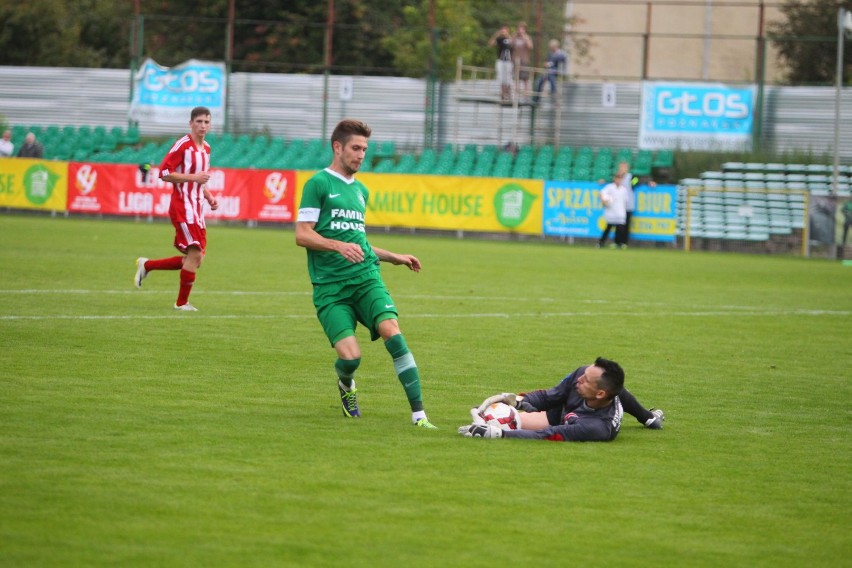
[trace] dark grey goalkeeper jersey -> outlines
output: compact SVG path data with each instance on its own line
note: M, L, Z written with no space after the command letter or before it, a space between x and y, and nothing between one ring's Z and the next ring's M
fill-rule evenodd
M587 366L583 366L572 372L557 385L547 390L537 390L525 395L524 401L539 411L546 411L550 426L542 430L516 430L503 432L503 438L541 439L555 441L610 441L615 439L619 431L623 417L623 410L619 397L615 398L612 405L598 410L589 408L577 392L576 387L578 378L584 374Z

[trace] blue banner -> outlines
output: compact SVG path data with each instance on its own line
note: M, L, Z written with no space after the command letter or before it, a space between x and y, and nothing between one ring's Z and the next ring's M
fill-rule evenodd
M724 150L731 149L740 149L750 146L754 115L755 88L751 86L743 87L730 87L725 85L700 83L690 84L644 82L643 87L639 147L645 149Z
M600 237L606 224L603 218L603 209L599 194L602 184L578 181L551 181L544 184L544 195L542 229L544 235L549 236L574 237L596 239ZM631 221L631 239L670 242L675 240L677 220L677 187L672 185L660 185L652 188L644 185L639 185L634 189L636 206Z
M146 59L134 78L134 90L129 113L130 119L142 122L171 123L188 121L191 109L198 106L204 106L210 109L214 116L222 116L224 112L226 85L224 63L190 60L172 68L160 66L151 59Z

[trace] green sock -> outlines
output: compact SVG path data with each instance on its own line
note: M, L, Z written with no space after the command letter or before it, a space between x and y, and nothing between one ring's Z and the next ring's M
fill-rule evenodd
M359 358L350 360L346 360L338 358L335 363L334 367L337 375L341 383L348 389L352 387L354 380L354 374L360 364L361 359Z
M413 356L408 349L407 345L402 334L396 334L385 342L385 346L387 350L393 358L394 367L399 380L403 387L410 404L411 410L415 412L424 410L423 404L419 373Z

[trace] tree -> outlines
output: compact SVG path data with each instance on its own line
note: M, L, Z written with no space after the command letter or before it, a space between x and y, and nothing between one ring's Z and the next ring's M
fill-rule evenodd
M542 29L533 31L538 37L538 48L543 57L545 43L551 38L562 38L566 21L563 15L564 5L561 1L539 0L524 2L507 2L503 0L434 0L435 10L435 26L437 30L437 76L443 80L451 80L455 74L457 58L461 57L465 64L490 68L494 63L495 56L493 47L487 47L487 38L503 24L514 26L525 19L532 31L535 19L541 19ZM432 45L428 26L430 5L433 0L421 0L403 9L403 23L382 40L382 45L393 53L395 66L406 76L423 77L427 72Z
M382 40L382 46L393 54L394 63L404 75L415 77L425 77L429 71L429 62L432 57L433 40L436 46L435 72L439 79L448 80L454 76L457 56L469 61L476 60L484 31L475 19L469 3L458 0L435 0L435 29L430 31L428 23L431 0L422 0L416 5L406 7L403 11L402 25ZM430 37L430 33L435 33L435 38Z
M771 23L768 27L769 38L778 51L778 55L786 69L785 78L790 84L822 84L835 82L837 59L837 13L840 6L852 11L852 0L845 0L841 2L834 0L815 0L805 3L800 1L786 0L780 11L787 17L783 21ZM844 47L844 62L851 63L852 50L847 40ZM849 73L843 73L849 83Z
M0 28L0 64L25 66L102 67L126 66L128 55L127 41L129 9L125 10L117 9L111 0L30 0L26 2L17 2L13 0L1 0L0 5L0 20L3 24Z
M138 55L151 58L167 67L191 59L224 60L229 39L228 20L229 0L138 0L141 19L134 20L134 1L101 0L0 0L0 65L128 68L137 53L131 53L130 36L134 25L144 33ZM501 25L527 21L536 43L536 63L541 63L547 39L564 37L564 0L336 0L333 33L331 71L335 73L424 77L429 73L433 46L429 23L430 1L435 3L436 50L435 72L446 81L454 76L456 59L461 56L466 64L491 67L494 59L493 49L486 46L487 37ZM234 71L255 72L323 72L326 68L325 54L328 3L324 0L236 0L231 64Z

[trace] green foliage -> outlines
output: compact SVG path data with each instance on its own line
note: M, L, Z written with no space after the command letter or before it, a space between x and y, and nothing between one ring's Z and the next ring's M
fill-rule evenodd
M0 0L0 15L4 24L0 32L0 64L16 65L126 68L132 58L130 43L133 21L132 2L116 3L111 0L34 0L24 3ZM433 45L429 23L429 0L352 0L335 4L331 49L331 70L339 73L423 77L429 74ZM232 70L251 72L320 72L326 68L327 3L310 0L261 0L236 4L232 51ZM563 2L555 0L527 3L504 0L435 0L435 73L445 81L453 78L458 56L471 65L492 66L494 51L486 45L487 38L500 24L527 21L536 43L536 64L544 58L546 42L552 37L561 38L564 27ZM168 67L190 59L224 60L228 45L228 0L215 0L201 4L187 0L171 0L167 2L141 1L141 20L135 24L144 33L140 54Z
M191 296L201 312L174 313L177 272L153 272L140 292L131 287L136 255L172 256L170 224L0 215L0 337L0 487L0 566L295 566L328 567L429 566L561 565L573 557L595 566L840 566L848 562L851 455L848 418L850 351L844 346L851 330L850 268L829 261L644 249L616 251L544 243L494 242L372 233L375 246L418 255L425 268L420 274L384 265L385 278L400 309L401 324L421 370L427 410L440 431L415 431L388 354L359 331L363 354L357 380L364 417L356 422L340 417L330 350L314 314L303 251L294 245L292 231L209 225L209 253ZM587 444L463 439L455 432L472 406L493 393L547 387L600 354L624 364L628 385L643 403L664 408L669 419L662 431L646 430L628 416L616 442ZM597 545L589 554L569 532Z
M129 3L123 3L119 6L111 0L70 0L66 2L55 0L31 0L27 2L16 2L5 0L0 4L0 21L4 22L0 30L0 64L7 65L88 67L122 67L127 65L128 55Z
M812 0L808 2L797 0L786 0L780 9L786 18L769 24L768 29L770 39L778 51L779 56L786 69L785 78L791 84L831 84L836 82L837 48L837 35L838 31L837 16L839 6L852 11L852 0ZM848 66L852 62L852 48L849 41L844 44L844 59ZM846 76L847 83L851 78Z
M394 65L408 75L421 77L428 74L430 60L434 59L435 68L437 77L442 80L450 80L455 76L456 60L459 56L468 61L473 60L482 42L483 31L479 23L475 19L469 2L459 2L455 0L435 0L435 23L434 38L430 38L430 31L427 24L428 20L429 0L421 0L417 6L407 6L403 11L403 24L393 33L386 36L381 42L382 46L394 55Z

